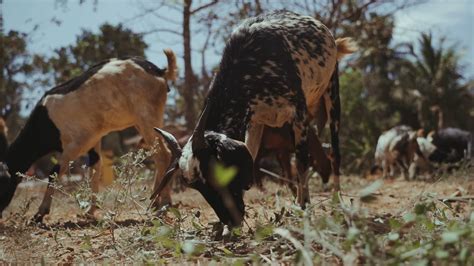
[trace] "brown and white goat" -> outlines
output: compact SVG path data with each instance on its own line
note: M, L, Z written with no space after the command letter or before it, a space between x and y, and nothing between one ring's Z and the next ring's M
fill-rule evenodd
M157 135L153 132L153 126L163 126L164 109L168 90L168 81L175 80L177 70L175 54L170 50L164 50L169 66L162 70L150 62L136 57L106 60L95 65L81 75L70 80L46 92L37 104L19 135L7 150L5 161L11 177L0 177L0 213L8 206L21 179L17 174L26 172L31 164L44 155L54 151L60 152L57 165L53 168L43 200L35 217L35 221L42 221L44 215L49 214L53 193L52 176L55 172L60 177L67 171L69 162L86 153L89 155L89 165L92 169L91 174L91 188L94 193L98 192L101 159L100 154L100 142L102 137L110 132L134 126L143 137L148 145L153 145ZM157 147L158 151L155 155L156 171L155 185L159 184L166 168L170 162L170 154L163 142L158 137ZM169 188L166 188L159 198L155 200L154 205L159 206L170 202ZM93 214L96 208L94 196L88 213Z
M418 142L417 132L408 126L400 125L386 131L379 137L376 148L375 155L375 162L376 166L373 167L372 172L379 166L382 168L383 173L383 177L393 177L395 172L396 168L400 169L405 179L414 178L416 173L414 167L416 166L414 163L415 159L424 161L425 157L421 151Z
M253 161L256 157L260 144L264 127L281 127L286 123L290 124L295 148L298 173L298 202L302 207L309 202L308 178L307 171L309 166L308 143L307 136L309 124L308 108L319 101L327 91L336 91L327 88L338 86L337 60L346 49L338 50L336 42L328 29L320 22L311 17L285 11L276 11L246 20L233 31L226 45L218 71L211 84L204 110L192 136L181 151L176 140L172 135L160 130L161 135L168 141L175 158L162 182L171 180L174 174L179 175L191 186L201 192L223 223L230 225L240 224L243 220L244 212L243 192L251 185L253 178ZM223 188L215 186L213 166L216 162L238 168L237 174L229 185ZM338 120L330 122L334 133L332 137L337 138ZM332 117L336 117L339 110L339 103L331 108ZM159 195L161 191L157 190L154 194Z

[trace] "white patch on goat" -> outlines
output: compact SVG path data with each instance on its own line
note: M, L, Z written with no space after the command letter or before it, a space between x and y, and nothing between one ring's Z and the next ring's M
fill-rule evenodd
M184 177L188 182L192 182L196 177L194 175L195 172L198 172L200 176L197 178L201 178L205 183L205 179L202 176L200 169L200 163L198 159L194 156L192 149L192 136L185 145L182 150L182 152L181 156L179 160L179 167L182 171Z
M384 160L387 155L387 153L389 146L392 141L397 135L397 134L394 130L390 130L385 132L379 137L377 144L375 154L375 160L380 163L380 162Z
M429 156L438 148L433 144L427 139L422 137L418 137L417 140L419 147L422 153L425 158L429 158Z
M100 79L108 76L122 73L125 70L129 60L123 61L125 60L120 60L113 58L115 59L112 59L99 70L93 77L97 79Z
M224 142L227 141L227 137L228 138L225 134L214 132L214 136L215 135L219 136L219 140L220 142Z
M262 22L252 24L250 28L251 32L253 30L257 31L262 28L272 28L272 27L274 23L271 22L274 20L263 20L265 21L260 21Z
M59 101L64 98L64 95L62 94L52 94L43 98L41 105L45 106L49 105L47 104L58 100L60 100Z
M262 67L263 73L267 74L267 76L271 77L275 77L277 76L272 67L270 66L264 66Z

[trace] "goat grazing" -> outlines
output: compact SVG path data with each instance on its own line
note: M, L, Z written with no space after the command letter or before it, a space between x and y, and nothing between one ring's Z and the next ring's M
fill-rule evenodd
M82 74L46 92L35 107L25 125L6 153L5 161L10 176L0 176L0 213L8 206L21 179L16 173L23 173L40 157L54 151L60 152L57 165L53 168L43 200L35 217L35 221L41 222L44 215L49 213L54 190L52 185L53 173L60 177L67 171L69 162L86 153L90 156L88 165L92 168L91 175L91 188L94 193L98 192L101 159L100 154L100 139L110 132L124 129L131 126L135 126L148 145L152 145L156 138L152 125L163 126L163 118L166 99L169 88L167 82L176 78L176 56L171 50L164 50L169 66L162 70L150 62L136 57L106 60L97 64ZM155 157L156 169L155 187L159 184L164 171L170 162L170 154L165 145L158 137L157 150ZM154 206L157 207L170 202L169 187L160 197L155 199ZM96 208L95 199L93 196L89 214L93 214Z
M236 225L242 223L244 212L243 191L253 183L253 164L258 152L264 127L281 127L286 123L290 124L295 148L298 174L297 195L298 202L302 207L309 202L308 177L307 170L309 166L308 143L307 136L309 125L308 111L328 91L338 91L338 82L337 59L349 50L345 42L336 43L330 31L320 22L311 17L285 11L277 11L245 20L233 31L225 47L219 68L211 84L204 109L193 134L181 152L180 148L175 138L162 130L158 130L174 151L172 163L163 179L163 188L175 174L180 176L192 187L198 189L214 210L222 222L229 225ZM220 188L214 184L212 167L216 162L229 166L234 166L238 169L237 174L228 187ZM331 127L334 131L333 137L337 138L338 119L331 119ZM335 118L339 116L339 101L331 109L331 117ZM160 195L160 188L153 194Z
M411 178L415 178L415 165L413 164L416 155L420 160L426 160L420 149L417 139L417 134L410 126L401 125L386 131L379 137L376 148L375 157L376 165L381 166L383 171L383 178L388 176L393 177L397 165L400 168L405 179Z
M445 162L448 163L452 163L460 161L464 159L471 160L472 146L472 135L470 132L462 130L458 128L449 128L443 128L436 131L430 132L427 137L430 142L437 147L438 152L431 155L429 159L437 163Z

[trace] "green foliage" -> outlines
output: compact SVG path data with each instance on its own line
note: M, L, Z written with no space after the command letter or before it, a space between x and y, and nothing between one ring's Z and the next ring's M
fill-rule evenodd
M456 46L446 47L444 39L435 40L430 33L422 33L417 44L418 49L415 49L413 44L408 45L410 53L409 57L404 58L403 63L399 72L399 84L395 89L401 91L400 96L413 108L417 110L418 114L418 120L421 127L427 130L435 129L437 125L437 118L431 113L431 108L435 106L439 107L443 113L446 126L451 126L460 127L469 130L473 130L474 111L473 96L468 92L469 84L464 81L462 75L462 67L459 62L461 55Z
M368 40L360 47L362 56L358 59L355 67L346 69L340 76L340 90L342 110L341 147L344 158L343 166L347 171L360 173L360 169L368 169L372 160L377 139L382 132L398 124L406 124L416 129L421 127L427 131L437 128L437 119L432 111L432 107L438 106L444 114L445 126L459 127L471 131L474 119L474 100L468 90L469 86L462 78L458 51L453 47L445 48L442 40L436 43L430 34L422 33L418 45L420 50L416 53L412 44L407 44L391 47L389 36L382 38L376 26L372 32L368 27ZM410 55L402 57L403 52ZM387 21L381 25L391 24Z
M214 175L216 184L220 187L225 187L233 180L237 173L238 169L234 166L227 167L220 163L216 163L214 166Z
M139 56L144 57L144 51L148 46L144 41L142 35L134 32L120 24L116 25L104 24L99 29L99 33L95 33L87 30L82 30L81 34L77 36L75 44L55 49L55 54L48 62L56 83L61 83L66 81L73 77L78 75L93 65L103 60L120 57L129 56Z
M397 123L399 119L396 113L390 117L382 118L378 118L384 111L387 105L378 100L376 96L369 93L363 82L362 71L350 68L340 76L340 90L342 111L341 118L343 125L340 132L341 136L341 148L344 159L343 167L350 172L360 172L360 169L367 169L370 165L374 152L375 145L378 137L384 128L388 128L392 125Z
M0 34L0 62L1 66L0 79L0 110L8 105L11 107L12 116L10 116L8 125L13 137L21 125L18 114L21 108L21 103L31 103L23 96L28 92L34 90L37 86L41 86L47 83L47 78L40 75L46 64L44 58L40 55L32 53L28 50L29 36L24 33L16 31L10 31L6 34Z

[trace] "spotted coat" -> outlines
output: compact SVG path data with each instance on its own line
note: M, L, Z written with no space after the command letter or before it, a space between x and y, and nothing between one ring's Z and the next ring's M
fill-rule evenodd
M213 141L226 142L222 145L208 145L228 149L241 144L230 145L232 141L243 143L253 158L256 158L264 126L281 127L286 123L290 124L296 153L298 174L298 201L302 206L309 201L309 192L306 172L309 166L308 145L307 137L309 110L314 110L320 99L330 91L328 86L339 84L330 80L338 79L337 70L338 47L330 31L320 22L313 18L286 11L276 11L246 20L233 31L225 47L220 65L211 85L203 113L206 118L196 128L203 127L207 144ZM210 161L209 157L215 156L215 152L202 152L193 148L194 137L195 132L203 133L195 130L193 135L185 146L179 161L179 168L189 184L201 184L201 191L217 191L210 186L211 177L206 175L202 170L207 168L206 162ZM209 202L223 222L229 220L223 212L219 213L221 199ZM238 206L242 202L241 194L231 192ZM246 189L248 177L241 181L241 189ZM242 168L237 158L232 158L237 168ZM211 136L224 134L226 139ZM233 219L237 224L241 219ZM241 207L239 213L243 215ZM234 186L232 190L239 189ZM206 199L206 194L201 192Z
M247 20L234 30L226 46L222 59L219 70L209 96L217 99L214 103L206 128L224 133L235 139L243 140L249 122L265 124L274 127L281 127L286 122L293 122L296 116L300 120L304 120L306 107L314 106L325 92L336 64L336 56L337 52L334 38L327 28L320 22L308 16L302 16L295 13L284 11L279 11L253 18ZM317 108L308 108L312 110Z

